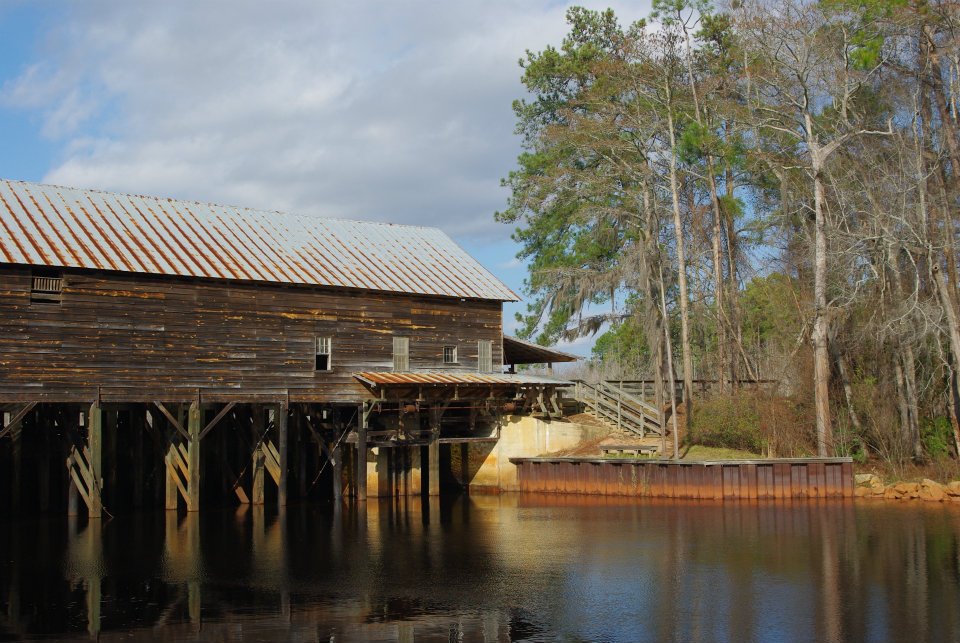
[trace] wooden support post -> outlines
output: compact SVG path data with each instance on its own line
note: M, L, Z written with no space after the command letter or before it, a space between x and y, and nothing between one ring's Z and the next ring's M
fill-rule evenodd
M460 444L461 472L461 479L460 481L461 485L464 489L468 489L470 481L469 462L469 443L464 442Z
M392 448L386 448L381 446L376 449L376 458L377 486L375 496L380 497L392 497L394 494L392 486Z
M367 446L366 433L368 425L368 418L366 404L361 404L358 408L358 418L357 441L356 451L357 455L356 478L355 482L357 491L357 499L364 502L367 498Z
M118 433L119 419L119 410L114 407L111 411L103 413L103 437L104 449L106 456L106 460L109 466L104 472L105 488L110 489L110 494L115 494L117 490L117 466L118 461L117 454Z
M287 506L288 496L288 402L283 402L278 405L276 412L275 424L278 431L278 442L279 468L280 472L278 484L278 504L281 508Z
M21 484L23 471L22 462L22 430L18 427L11 432L12 449L11 484L11 509L14 514L19 513L21 501L22 491Z
M102 453L103 443L102 435L103 421L103 413L99 402L94 402L90 408L88 420L88 438L90 455L89 459L90 471L93 482L89 491L89 505L88 518L93 519L101 518L102 512L102 497L103 475Z
M430 496L440 496L440 464L439 460L440 448L440 444L437 437L434 437L428 445L428 457L429 463L428 484L429 490L428 492Z
M175 459L177 456L177 446L172 440L168 445L168 449L164 459L165 463L165 510L176 510L178 505L178 491L175 478Z
M265 467L261 441L265 427L263 406L258 405L253 405L253 444L258 445L254 450L252 457L252 476L251 503L254 505L264 505L264 485Z
M307 453L304 442L304 427L305 421L304 414L304 410L302 406L294 407L294 433L295 451L297 455L297 461L296 466L297 470L298 492L298 497L303 498L307 496L307 460L306 462Z
M199 403L195 401L190 405L188 413L188 430L189 438L187 450L188 454L188 474L187 489L188 495L186 502L188 512L198 511L200 506L201 470L200 453L201 412Z
M418 446L408 447L409 451L408 455L409 467L409 488L408 493L412 496L420 496L422 493L422 460L421 455L422 447Z
M440 496L440 445L439 441L441 426L441 421L443 410L435 407L430 409L430 421L431 437L428 446L428 494L431 496Z
M343 494L342 473L343 469L342 454L342 449L338 444L332 452L332 483L333 499L338 502L342 499Z
M146 476L144 454L144 438L146 410L139 405L135 405L129 412L129 431L132 445L133 487L133 506L138 509L143 506L145 477Z

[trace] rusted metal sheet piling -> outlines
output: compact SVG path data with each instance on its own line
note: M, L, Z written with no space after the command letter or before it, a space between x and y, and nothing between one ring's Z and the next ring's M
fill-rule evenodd
M517 466L520 492L556 493L667 498L712 499L845 498L854 496L852 459L848 458L769 459L718 461L651 460L630 458L618 459L551 458L515 458L510 461Z

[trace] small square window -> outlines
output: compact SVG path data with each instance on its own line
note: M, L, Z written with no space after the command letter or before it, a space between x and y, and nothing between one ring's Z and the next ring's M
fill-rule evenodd
M454 364L458 362L457 355L457 346L443 346L443 362L446 364Z
M327 337L318 337L316 340L315 371L327 371L331 370L331 338Z
M61 303L63 282L62 275L58 273L45 272L41 273L32 273L31 288L31 302L46 303Z

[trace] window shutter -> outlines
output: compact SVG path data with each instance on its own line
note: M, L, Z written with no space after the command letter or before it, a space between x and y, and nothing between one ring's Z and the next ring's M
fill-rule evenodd
M393 337L393 370L396 372L404 372L409 370L409 338L403 337Z
M493 371L492 356L492 342L488 340L480 340L478 343L478 371L481 372L488 373Z

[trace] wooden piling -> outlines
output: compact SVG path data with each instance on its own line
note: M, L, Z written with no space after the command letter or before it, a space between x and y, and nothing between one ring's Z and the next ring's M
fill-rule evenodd
M357 455L356 480L357 499L364 502L367 498L367 452L366 435L368 419L366 413L365 405L361 404L358 408L358 418L357 441L356 451Z
M265 427L263 406L258 405L254 405L253 410L253 442L256 446L252 455L252 483L250 499L253 505L264 505L264 485L265 467L261 439L266 440L266 437L263 436Z
M102 437L103 421L103 412L99 402L95 402L90 406L88 421L89 464L93 483L90 487L89 493L88 519L101 519L102 511L102 499L103 473L102 455L103 441Z
M144 454L145 411L141 406L137 405L129 412L129 428L132 440L132 463L134 468L133 485L133 506L140 509L144 503L144 488L146 472L144 465L145 461Z
M430 496L440 496L440 444L438 438L434 437L428 445L428 492Z
M343 470L342 453L342 448L338 444L332 452L333 460L332 483L333 499L338 502L342 499L343 493L342 474Z
M188 471L187 497L186 502L188 512L198 511L200 506L201 471L200 454L201 413L199 403L195 401L190 405L188 413L188 433L189 437L187 449Z
M288 405L285 401L278 405L276 412L275 424L278 431L279 478L278 483L278 506L283 507L287 506L288 496Z
M22 493L21 484L23 471L22 462L23 455L22 438L22 431L17 427L11 432L12 448L11 485L12 483L11 500L11 509L14 514L19 513Z
M168 449L164 459L165 465L165 503L164 505L166 510L176 510L178 505L178 490L175 478L175 460L177 447L175 443L171 441L168 445Z
M441 415L439 410L434 408L430 410L431 435L431 439L428 445L428 494L431 496L440 496L440 445L439 441L440 431L440 421Z

